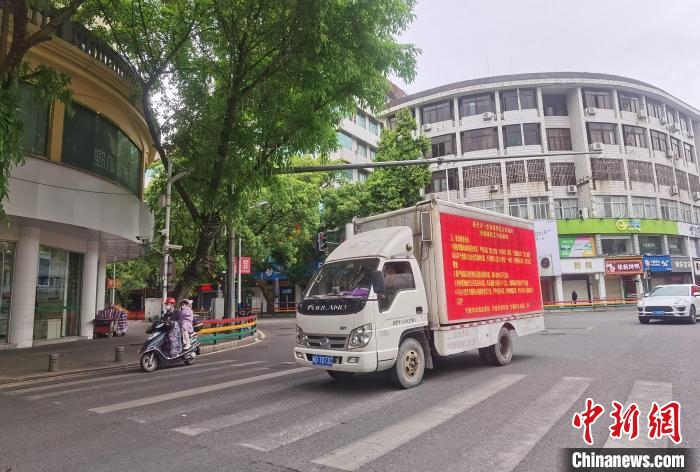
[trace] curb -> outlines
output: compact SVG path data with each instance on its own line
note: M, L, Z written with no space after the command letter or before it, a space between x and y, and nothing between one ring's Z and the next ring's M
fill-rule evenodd
M64 377L68 378L91 373L124 370L139 367L138 362L129 362L111 366L105 366L56 372L54 373L36 374L0 379L0 389L7 387L20 382L26 382L59 379ZM266 335L261 331L257 330L255 335L241 340L225 341L216 345L208 345L200 347L200 355L206 355L218 352L240 348L257 343L265 339Z

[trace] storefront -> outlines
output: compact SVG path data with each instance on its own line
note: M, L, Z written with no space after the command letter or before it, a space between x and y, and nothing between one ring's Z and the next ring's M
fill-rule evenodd
M9 327L10 312L11 304L15 246L14 242L2 241L0 244L1 257L0 274L0 345L7 342Z
M561 281L561 272L559 252L558 247L556 220L535 220L535 234L539 269L542 298L545 303L561 300L563 296L561 289L561 283L557 284L557 280Z
M603 258L567 258L561 260L563 301L572 301L574 291L579 301L601 298L601 289L605 299L605 290L604 285L601 287L601 281L604 281L604 262Z
M605 285L608 299L620 299L635 298L643 293L642 281L641 276L643 273L643 261L641 257L638 258L605 258Z

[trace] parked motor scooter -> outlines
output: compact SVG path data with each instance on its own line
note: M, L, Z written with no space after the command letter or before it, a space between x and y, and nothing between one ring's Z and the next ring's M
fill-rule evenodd
M196 332L201 328L201 324L195 324L194 328L195 332L190 335L190 348L182 351L175 357L168 357L163 349L166 344L167 334L174 321L157 317L155 317L151 325L146 331L147 337L143 345L139 351L140 357L140 366L143 371L148 372L154 372L159 366L175 364L183 361L185 365L190 365L194 363L199 351L200 344Z

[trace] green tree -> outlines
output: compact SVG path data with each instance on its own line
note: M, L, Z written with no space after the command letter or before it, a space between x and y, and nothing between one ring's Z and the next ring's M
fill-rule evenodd
M360 103L365 106L381 108L388 86L387 75L393 74L408 80L413 79L416 48L396 42L395 38L413 18L414 0L361 1L329 0L322 2L311 0L204 0L196 2L196 8L186 10L167 2L123 1L126 7L107 18L106 33L142 74L146 85L142 102L157 149L166 163L171 157L177 165L194 171L190 176L178 182L175 189L188 216L180 224L192 229L195 244L176 288L177 297L189 294L196 281L212 272L218 262L217 247L223 227L235 224L253 201L250 189L267 185L274 170L288 164L293 156L326 151L336 145L335 126ZM166 97L168 112L162 135L150 101L165 88L164 74L168 73ZM145 22L134 17L131 6L147 4ZM155 22L160 14L173 21Z

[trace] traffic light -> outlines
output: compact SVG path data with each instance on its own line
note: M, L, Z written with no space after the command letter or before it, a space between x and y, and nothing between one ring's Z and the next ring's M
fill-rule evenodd
M320 252L324 252L327 246L326 235L324 232L319 232L317 238L317 245L318 249Z

